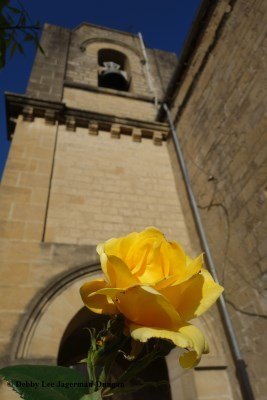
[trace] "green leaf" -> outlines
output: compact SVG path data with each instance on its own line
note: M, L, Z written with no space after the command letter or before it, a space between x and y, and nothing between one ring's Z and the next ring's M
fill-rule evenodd
M12 388L25 400L78 400L88 392L84 378L79 372L69 368L55 366L35 365L17 365L0 369L0 376L7 381ZM23 382L25 385L21 386Z
M82 397L80 400L102 400L101 391L96 391L98 392L94 392L90 394L88 394Z
M96 348L96 341L95 334L96 336L96 331L93 327L93 329L88 329L90 336L91 340L91 344L90 348L88 352L87 365L87 369L89 377L89 380L91 380L95 381L96 379L94 365L94 359Z

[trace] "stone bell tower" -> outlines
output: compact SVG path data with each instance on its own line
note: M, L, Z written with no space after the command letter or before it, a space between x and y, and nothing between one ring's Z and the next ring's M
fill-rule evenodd
M182 211L167 143L168 125L156 121L157 105L163 98L177 62L175 54L159 50L145 49L141 36L83 23L72 31L57 26L45 25L41 43L46 55L37 53L26 95L6 93L9 136L12 143L0 190L1 230L0 248L1 258L2 295L0 301L2 336L0 344L2 365L22 363L58 364L65 343L79 343L79 329L86 318L78 289L84 281L101 274L95 247L99 242L153 225L161 229L169 239L178 240L194 257ZM220 330L215 311L202 323L210 342L211 354L205 358L203 369L182 375L178 367L177 355L170 356L165 367L171 383L171 392L163 398L180 399L200 398L198 389L207 378L220 383L220 395L231 397ZM10 399L18 397L3 386L0 390L0 399ZM64 364L72 363L81 355L77 346L72 346L74 350ZM219 398L215 389L210 395ZM153 398L162 398L159 391Z

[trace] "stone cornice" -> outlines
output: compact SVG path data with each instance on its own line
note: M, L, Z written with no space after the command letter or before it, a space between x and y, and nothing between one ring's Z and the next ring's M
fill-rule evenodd
M7 134L10 140L16 124L16 119L19 115L23 115L25 121L33 121L35 117L43 118L47 124L53 124L56 122L67 125L71 122L75 127L84 127L88 128L89 124L96 123L99 129L106 130L111 130L111 127L115 125L120 126L120 133L128 135L131 135L134 128L140 129L142 133L142 137L150 138L154 138L160 134L163 140L166 139L168 132L168 127L166 123L152 122L130 118L123 118L105 114L67 107L65 103L38 99L23 95L5 92L8 133Z

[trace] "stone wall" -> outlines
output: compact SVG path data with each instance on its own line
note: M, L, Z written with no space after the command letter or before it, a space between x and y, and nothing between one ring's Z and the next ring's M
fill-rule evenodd
M71 318L83 306L77 291L82 281L87 279L93 272L99 274L98 257L94 248L99 241L134 230L140 230L149 225L155 225L163 230L168 238L178 240L192 257L196 255L192 249L176 189L166 142L156 146L152 139L142 138L141 142L133 142L134 135L122 135L118 138L112 137L112 132L100 131L98 135L90 135L87 129L77 127L75 131L68 131L66 125L50 125L42 118L26 121L19 117L0 191L1 228L0 233L0 256L1 279L0 322L1 326L0 347L1 354L0 365L18 364L56 364L58 351L63 333ZM172 358L176 369L171 368L170 380L173 392L173 399L189 400L194 392L199 400L205 399L205 382L211 377L215 378L208 394L219 399L232 400L224 355L225 346L216 309L214 306L198 324L208 339L212 353L203 357L198 370L181 376L177 375L178 357ZM18 399L17 395L4 385L0 386L0 400ZM218 388L216 380L225 383Z
M119 117L130 118L146 121L154 121L157 111L153 102L144 101L129 97L119 96L114 93L109 93L109 95L106 90L100 92L96 92L73 88L66 87L64 90L63 101L68 107L81 109L113 116L115 115ZM109 91L113 92L113 90Z
M138 36L128 33L114 30L104 29L101 27L85 23L71 31L64 28L48 24L45 24L41 40L41 45L45 53L43 55L38 49L26 92L28 96L45 100L61 101L65 82L75 84L88 85L98 87L98 50L102 48L107 48L117 50L123 52L128 59L130 76L131 77L130 92L149 97L152 104L155 91L149 88L147 72L143 61L144 57ZM150 68L150 72L156 92L156 96L162 98L168 82L170 79L177 61L176 54L158 50L147 49ZM110 105L113 101L111 97Z
M266 177L267 171L266 98L264 83L266 79L266 25L267 3L261 0L219 1L207 28L203 34L193 55L174 101L173 113L198 204L221 280L225 287L225 296L242 351L246 362L256 398L262 400L267 398L266 375L266 314L267 308L265 291L266 287L267 223ZM185 214L189 215L186 195L183 203ZM192 224L190 216L189 228L193 236ZM237 385L232 382L238 399Z
M99 131L98 136L88 135L88 130L83 128L77 128L76 132L67 132L65 126L60 126L58 133L57 143L46 227L45 241L50 242L80 244L95 244L112 236L119 236L135 230L141 230L147 226L156 226L160 228L171 238L176 238L188 249L187 233L176 190L167 148L164 141L161 146L154 145L151 139L142 138L142 142L134 142L131 136L123 135L119 138L112 138L110 132Z
M155 92L150 90L146 69L144 62L144 56L139 37L135 34L112 30L85 23L75 29L72 33L69 52L66 76L67 81L97 86L98 61L97 57L99 49L106 48L118 50L124 53L128 59L131 76L131 82L130 91L139 95L154 96ZM157 50L149 49L147 51L151 75L158 97L163 97L166 88L166 84L170 79L176 64L177 59L175 54Z
M39 98L45 100L49 100L60 101L62 98L63 84L65 77L65 73L70 37L71 34L69 30L56 26L48 24L45 24L41 40L41 45L45 53L43 55L38 49L31 73L27 89L27 93L30 97Z

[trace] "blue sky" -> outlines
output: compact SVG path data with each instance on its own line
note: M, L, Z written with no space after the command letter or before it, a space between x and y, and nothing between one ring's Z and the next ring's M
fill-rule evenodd
M33 21L39 20L42 24L46 22L72 29L84 21L99 25L135 33L141 32L147 47L161 49L174 52L179 56L201 1L197 0L167 0L163 1L141 0L126 1L122 0L77 0L69 2L65 0L48 0L44 1L28 0L21 0ZM9 144L6 138L6 130L4 92L25 93L26 88L34 58L35 50L32 44L25 47L25 55L17 54L12 60L8 61L5 69L0 72L0 178L8 154ZM12 0L12 5L16 6L16 0Z

